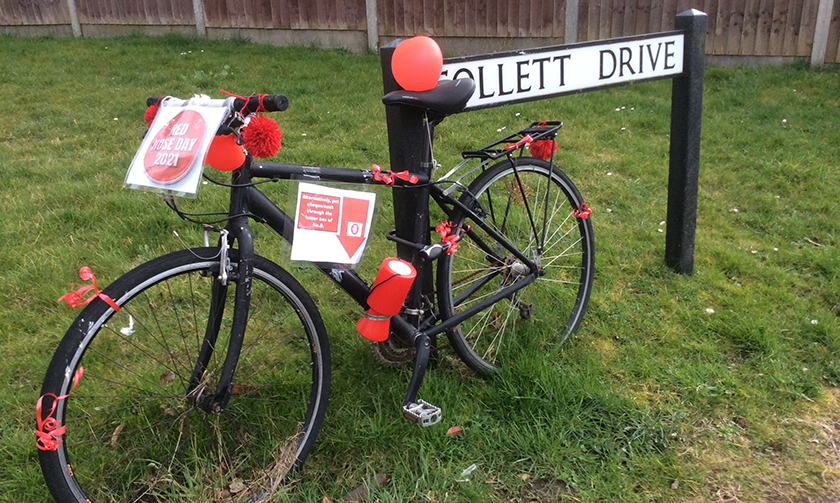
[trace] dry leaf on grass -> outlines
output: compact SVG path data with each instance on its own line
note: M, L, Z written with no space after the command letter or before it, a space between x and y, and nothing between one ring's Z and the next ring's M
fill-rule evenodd
M362 501L368 498L369 494L372 489L376 489L387 483L389 477L385 474L379 474L366 483L364 483L343 497L344 501Z
M166 385L170 383L175 380L175 374L171 369L166 372L165 372L160 376L159 381L161 385Z
M239 479L236 479L230 484L229 489L232 494L236 494L246 490L247 486Z
M121 424L117 426L112 434L110 441L110 445L113 447L116 446L119 436L125 425Z

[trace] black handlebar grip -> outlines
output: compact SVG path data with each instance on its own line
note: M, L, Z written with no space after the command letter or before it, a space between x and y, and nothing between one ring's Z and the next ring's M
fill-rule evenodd
M262 103L263 107L269 112L281 111L285 111L289 105L289 101L287 97L281 94L275 95L267 95L263 97Z

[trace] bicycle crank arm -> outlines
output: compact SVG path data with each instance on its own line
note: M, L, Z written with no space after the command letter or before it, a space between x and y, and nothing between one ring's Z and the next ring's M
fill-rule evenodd
M440 422L442 416L440 408L416 397L422 383L429 360L431 341L425 333L421 332L415 335L415 360L413 373L405 396L402 405L403 416L423 427L431 426Z

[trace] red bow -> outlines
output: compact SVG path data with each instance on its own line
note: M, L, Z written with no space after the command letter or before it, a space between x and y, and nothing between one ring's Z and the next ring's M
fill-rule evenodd
M468 223L466 229L460 228L450 221L444 221L437 225L435 229L441 236L441 241L448 245L446 252L450 256L457 252L458 246L457 242L462 238L461 231L466 231L470 229Z
M97 288L96 279L89 267L85 266L79 270L79 277L84 281L92 280L94 284L85 286L73 285L76 289L67 293L58 299L57 302L65 301L70 306L74 308L80 308L91 302L95 298L99 298L105 302L117 312L120 308L109 296L103 293ZM94 290L94 295L84 299L84 293Z
M579 209L573 210L572 215L577 218L588 219L592 212L586 203L581 203Z

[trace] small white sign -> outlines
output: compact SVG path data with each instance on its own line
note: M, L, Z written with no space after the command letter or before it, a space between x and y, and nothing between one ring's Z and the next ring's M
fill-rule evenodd
M533 100L538 98L566 94L638 80L646 80L678 75L683 72L684 35L680 33L666 33L647 36L608 40L596 43L587 43L494 54L447 59L442 70L442 79L472 78L476 83L476 90L467 105L467 109L483 108L499 104Z
M215 100L205 96L197 96L187 101L171 98L162 100L158 111L130 166L124 182L125 187L192 197L196 195L202 173L204 158L218 128L229 111L224 100Z
M374 193L344 190L315 184L300 183L298 189L297 205L291 259L313 262L329 262L349 264L355 264L359 262L366 246L371 226L376 197Z

